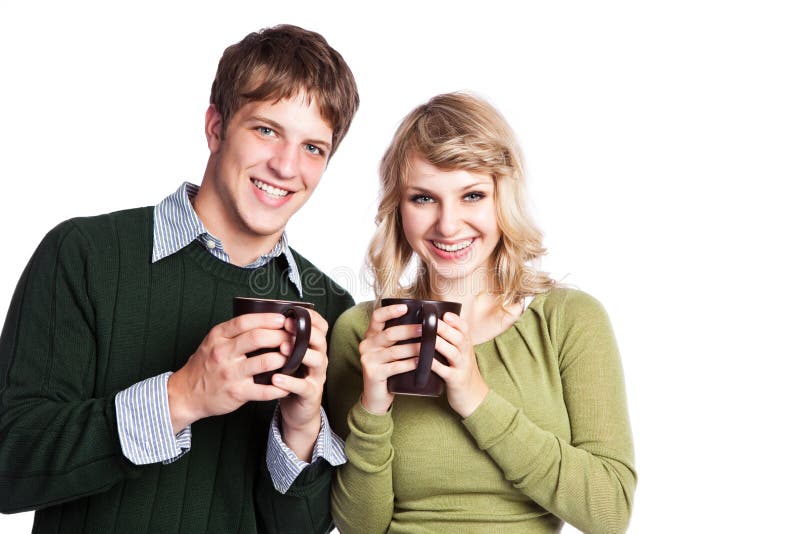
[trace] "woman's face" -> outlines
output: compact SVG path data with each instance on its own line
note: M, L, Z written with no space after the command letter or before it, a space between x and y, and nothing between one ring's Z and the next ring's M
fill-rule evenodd
M444 171L419 158L415 158L401 197L400 210L405 238L426 265L434 283L438 280L480 280L491 275L492 255L501 237L495 210L495 184L491 176L462 170ZM463 291L473 293L483 286L470 287L465 285Z

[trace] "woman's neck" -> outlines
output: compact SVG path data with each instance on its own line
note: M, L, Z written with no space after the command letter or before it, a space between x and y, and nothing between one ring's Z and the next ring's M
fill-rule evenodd
M500 334L512 325L522 312L522 303L515 303L508 309L503 308L499 296L488 291L488 285L483 281L467 281L462 279L457 281L441 281L435 286L432 281L431 299L458 302L462 304L460 316L468 325L473 344L478 344L493 338Z
M462 304L460 316L467 322L471 330L477 324L490 318L496 311L499 305L497 297L488 293L486 283L480 280L473 280L460 279L456 280L431 280L431 299L458 302Z

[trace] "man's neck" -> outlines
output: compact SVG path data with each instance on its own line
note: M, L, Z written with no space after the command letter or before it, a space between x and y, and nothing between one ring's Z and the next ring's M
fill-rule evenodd
M254 234L243 228L237 228L237 223L230 218L228 212L220 206L214 206L215 198L211 195L205 195L202 186L196 197L190 200L198 217L207 231L222 242L224 250L233 265L241 267L251 264L261 256L273 250L278 243L283 233L282 230L268 236Z

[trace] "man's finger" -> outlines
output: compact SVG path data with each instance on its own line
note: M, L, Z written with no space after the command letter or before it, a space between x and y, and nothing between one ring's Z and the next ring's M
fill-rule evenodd
M227 338L231 339L236 337L247 331L259 328L266 329L282 329L284 324L285 318L282 314L274 313L254 313L252 314L244 314L233 318L218 325L217 326L221 335Z
M234 338L234 345L233 349L235 353L240 355L256 351L262 349L275 349L280 346L283 342L290 340L290 336L285 330L276 330L260 328L246 331Z

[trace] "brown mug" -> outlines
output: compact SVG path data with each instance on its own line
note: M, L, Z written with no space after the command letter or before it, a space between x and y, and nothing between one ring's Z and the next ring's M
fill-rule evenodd
M432 362L434 358L446 365L447 361L435 348L438 321L448 312L460 314L462 304L454 302L399 298L386 298L381 300L381 307L403 304L407 306L407 311L403 316L387 321L384 328L398 325L415 324L422 324L421 337L401 341L397 344L420 343L419 361L416 370L394 375L388 378L388 389L390 393L426 396L440 396L444 389L444 381L437 375L431 372Z
M311 332L311 320L308 309L313 309L314 305L310 303L245 297L233 297L233 315L237 316L250 313L280 313L287 317L294 317L296 324L296 332L293 350L282 368L259 374L253 377L255 383L267 385L271 384L272 376L277 373L298 376L302 376L302 361L308 348ZM280 347L270 347L245 354L250 357L270 352L278 352Z

